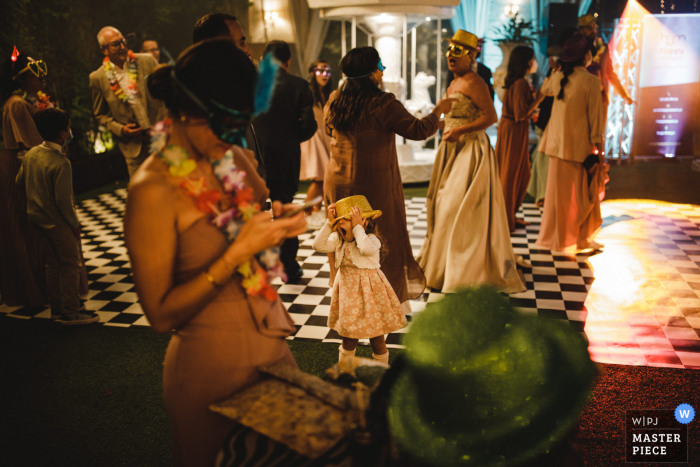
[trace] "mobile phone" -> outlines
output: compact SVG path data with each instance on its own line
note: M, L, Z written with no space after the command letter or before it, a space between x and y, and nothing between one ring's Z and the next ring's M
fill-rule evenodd
M292 217L298 214L303 211L307 211L315 207L320 205L323 201L323 196L317 196L308 202L298 208L289 211L276 218L281 219Z

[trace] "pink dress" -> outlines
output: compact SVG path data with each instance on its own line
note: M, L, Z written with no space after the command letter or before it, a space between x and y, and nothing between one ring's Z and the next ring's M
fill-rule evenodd
M349 244L342 245L346 250L333 287L331 306L328 322L328 327L335 330L343 337L355 339L372 338L390 333L403 328L407 326L407 321L401 309L401 305L396 294L380 268L372 269L359 268L355 266L347 249Z

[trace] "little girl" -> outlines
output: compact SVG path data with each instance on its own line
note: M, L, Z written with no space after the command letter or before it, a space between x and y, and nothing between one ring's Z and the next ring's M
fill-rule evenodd
M373 210L364 196L354 196L337 201L328 207L328 221L320 231L314 241L313 247L316 251L335 254L335 265L337 273L334 281L328 327L337 331L343 339L339 351L340 362L354 356L359 339L369 338L373 351L373 358L378 361L388 363L389 354L384 338L385 334L404 328L407 324L399 300L385 276L380 269L380 253L382 245L377 235L377 227L373 220L382 215L381 211Z

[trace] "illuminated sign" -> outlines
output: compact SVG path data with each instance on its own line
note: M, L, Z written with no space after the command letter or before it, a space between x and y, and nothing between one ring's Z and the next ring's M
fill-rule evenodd
M696 121L700 102L699 96L700 70L700 14L674 14L672 15L645 15L643 19L642 34L642 50L639 79L639 90L635 129L633 141L633 153L637 155L652 155L659 154L669 157L694 154L697 125Z

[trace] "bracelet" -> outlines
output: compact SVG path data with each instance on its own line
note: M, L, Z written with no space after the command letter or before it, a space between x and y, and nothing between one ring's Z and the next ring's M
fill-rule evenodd
M223 285L218 284L215 280L215 279L207 269L205 272L205 276L208 281L216 288L218 289L223 287Z

